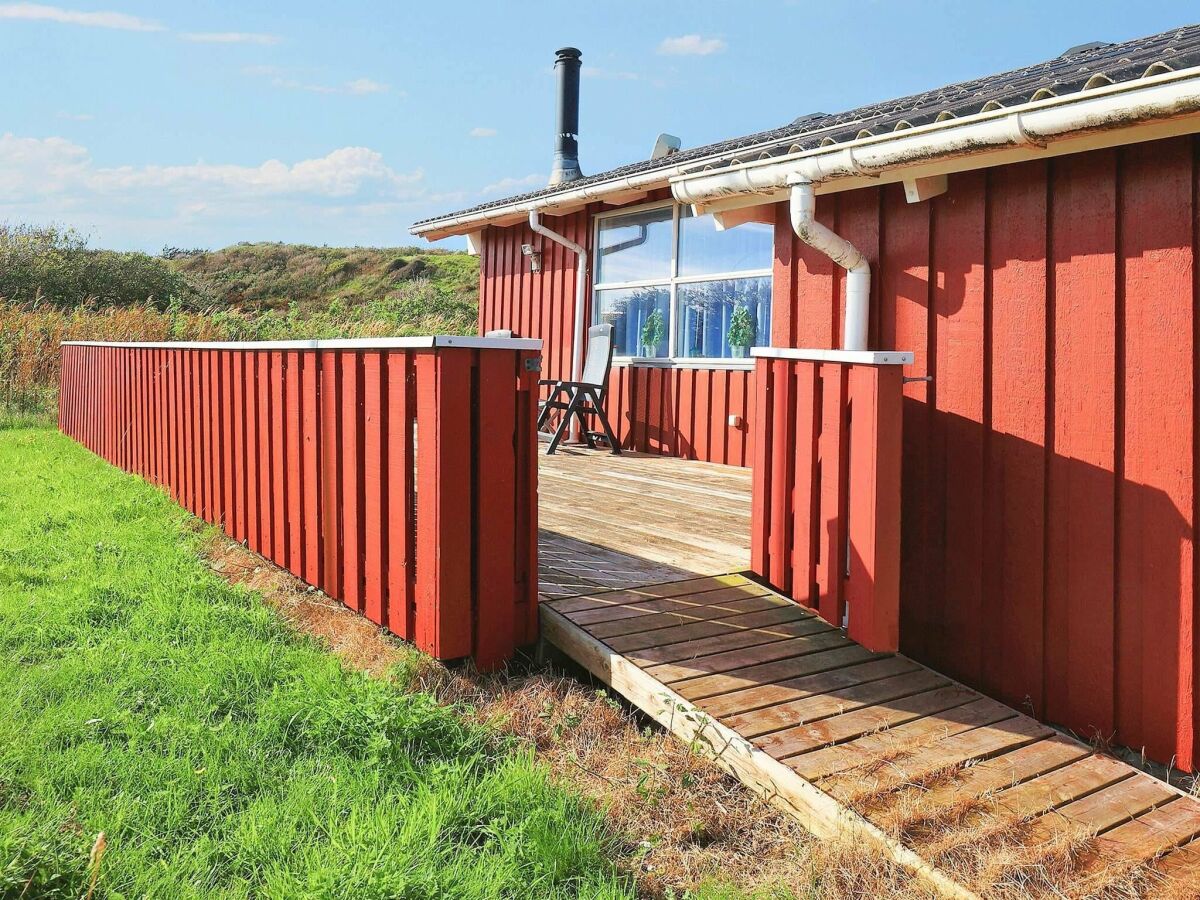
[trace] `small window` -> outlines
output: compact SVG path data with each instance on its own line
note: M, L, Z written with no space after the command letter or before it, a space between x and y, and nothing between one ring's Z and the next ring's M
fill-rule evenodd
M724 359L748 357L750 347L770 344L771 285L773 226L752 222L724 231L717 230L713 216L693 216L690 207L661 205L619 214L603 215L597 218L593 319L614 325L615 353L620 356L657 358Z

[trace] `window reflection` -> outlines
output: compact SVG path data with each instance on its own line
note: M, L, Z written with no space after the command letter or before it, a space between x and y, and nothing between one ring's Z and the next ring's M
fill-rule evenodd
M678 309L675 355L681 357L744 358L749 356L749 347L768 345L770 336L771 278L759 277L680 284L677 289Z
M601 290L596 292L597 321L614 325L614 353L619 356L666 357L669 351L669 290L664 287L641 287L643 288Z

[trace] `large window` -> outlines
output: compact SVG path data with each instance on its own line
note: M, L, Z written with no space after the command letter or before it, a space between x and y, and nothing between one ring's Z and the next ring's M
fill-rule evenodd
M712 216L693 216L689 207L659 205L633 211L597 216L594 321L614 324L615 354L628 357L727 359L749 356L749 348L770 343L772 225L750 222L726 231L718 231Z

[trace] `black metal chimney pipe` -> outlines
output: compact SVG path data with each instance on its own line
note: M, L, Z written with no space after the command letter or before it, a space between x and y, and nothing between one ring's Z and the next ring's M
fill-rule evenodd
M555 69L557 86L557 122L554 161L549 183L553 185L573 181L582 177L578 159L579 101L579 84L581 64L581 53L577 48L565 47L556 51Z

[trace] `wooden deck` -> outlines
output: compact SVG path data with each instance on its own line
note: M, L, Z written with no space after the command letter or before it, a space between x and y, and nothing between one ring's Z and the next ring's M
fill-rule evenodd
M618 588L745 569L749 564L750 469L627 452L617 457L608 453L564 448L552 455L539 457L539 591L545 599L578 594L594 588Z
M1132 879L1145 897L1200 883L1200 801L900 655L872 654L808 611L732 570L745 568L745 549L737 545L748 510L748 473L657 458L621 460L578 453L541 466L543 547L573 549L593 567L573 586L551 566L542 609L543 636L681 738L707 750L726 770L796 816L819 836L854 834L917 874L943 895L967 898L1002 893L1035 896L1069 886L1071 896L1091 896ZM582 497L598 507L589 516Z

